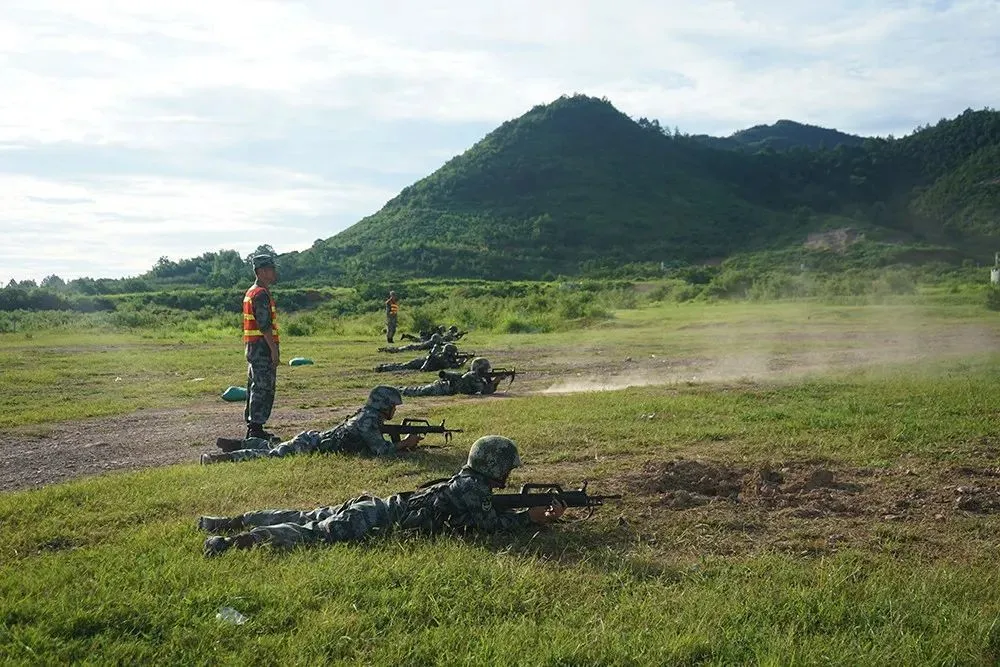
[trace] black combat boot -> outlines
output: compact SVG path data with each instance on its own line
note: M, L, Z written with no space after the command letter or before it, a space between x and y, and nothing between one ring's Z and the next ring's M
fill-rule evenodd
M241 439L223 438L217 438L216 446L222 451L227 453L240 450L245 448L244 443L245 441Z
M280 438L274 434L263 429L263 425L250 423L248 426L246 438L248 439L253 438L258 438L270 442L280 442Z

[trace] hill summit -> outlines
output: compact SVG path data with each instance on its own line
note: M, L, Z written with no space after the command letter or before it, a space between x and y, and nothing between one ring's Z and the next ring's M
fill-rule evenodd
M503 124L429 176L403 189L378 212L303 252L283 256L283 272L290 278L353 278L423 276L530 278L552 273L572 275L595 265L699 262L750 250L802 244L808 235L834 222L867 229L869 238L893 238L915 243L945 244L963 255L986 258L1000 237L1000 114L992 110L972 111L921 129L901 139L864 138L785 120L744 130L724 139L729 150L706 144L704 138L665 132L656 121L633 120L605 100L574 94L537 107Z
M355 262L366 262L411 275L441 275L531 277L547 272L575 273L581 262L689 261L710 255L724 255L770 229L780 228L782 216L741 199L735 188L706 170L705 149L692 141L675 141L656 126L641 125L616 109L609 101L574 95L534 108L519 118L507 122L429 176L404 189L381 210L302 254L304 260L316 256L361 269Z

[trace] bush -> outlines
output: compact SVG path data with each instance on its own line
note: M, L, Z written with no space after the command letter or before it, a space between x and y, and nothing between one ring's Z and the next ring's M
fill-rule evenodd
M1000 288L996 287L992 287L987 290L986 299L986 306L989 310L996 311L1000 311Z

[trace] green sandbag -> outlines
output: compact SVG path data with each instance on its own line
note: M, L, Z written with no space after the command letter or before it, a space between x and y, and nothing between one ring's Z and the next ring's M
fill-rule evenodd
M290 366L310 365L314 364L313 360L308 358L300 357L295 357L290 360L289 363Z
M222 393L221 398L226 401L233 402L241 402L246 400L247 396L247 391L245 387L230 386Z

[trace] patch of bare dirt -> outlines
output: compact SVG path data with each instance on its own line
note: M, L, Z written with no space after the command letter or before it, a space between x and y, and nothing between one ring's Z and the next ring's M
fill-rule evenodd
M990 519L993 526L1000 517L1000 469L989 467L929 467L919 470L896 468L856 468L811 461L749 466L717 461L678 459L666 461L648 461L636 470L607 481L607 485L626 494L661 535L643 536L647 542L667 542L697 551L733 554L758 549L776 549L804 553L822 553L846 546L885 549L886 528L899 527L897 549L921 550L931 556L958 557L981 539L991 542L992 529L972 535L967 531L968 521Z
M6 446L0 450L0 491L34 488L75 478L123 470L134 470L180 463L195 463L203 451L214 451L216 437L241 437L245 431L242 403L218 403L214 402L173 409L141 410L127 415L66 422L16 429L8 435ZM350 409L283 409L275 411L275 418L267 427L280 436L290 437L310 424L336 424Z
M616 485L633 493L655 496L660 507L672 510L685 510L718 502L802 518L838 516L873 516L891 520L934 518L956 511L983 514L1000 513L1000 469L963 467L924 471L831 467L815 463L791 462L780 466L762 465L754 469L700 460L675 459L670 461L649 461L640 470L623 475Z

